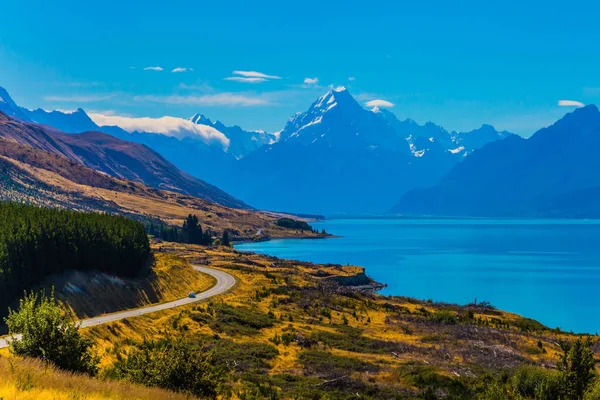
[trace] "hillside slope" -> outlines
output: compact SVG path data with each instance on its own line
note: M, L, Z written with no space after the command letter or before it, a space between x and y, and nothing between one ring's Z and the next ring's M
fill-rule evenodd
M69 159L25 145L0 139L0 200L23 202L45 206L65 208L76 210L116 213L135 219L150 221L160 220L166 223L180 226L189 213L197 215L202 226L219 233L228 228L234 239L258 240L270 237L304 236L311 234L282 228L275 225L278 215L268 215L260 212L227 207L199 198L179 193L151 188L140 183L117 179L82 165Z
M0 112L0 137L6 141L27 145L68 159L114 177L139 182L152 187L174 191L198 197L227 206L239 208L250 208L245 203L234 198L218 188L183 172L156 152L143 145L128 142L100 132L87 132L69 135L41 125L26 123L12 119Z
M395 209L399 213L454 216L515 217L600 217L600 159L597 154L600 147L600 112L596 106L590 105L568 114L554 124L537 132L529 139L513 136L489 144L470 155L452 169L437 185L427 189L411 191L404 195Z

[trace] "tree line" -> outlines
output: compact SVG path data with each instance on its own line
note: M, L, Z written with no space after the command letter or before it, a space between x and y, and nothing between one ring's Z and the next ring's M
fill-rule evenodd
M150 222L146 227L148 234L161 239L165 241L190 244L205 245L207 246L215 243L216 233L209 229L203 230L198 218L196 215L189 214L183 223L181 227L167 225L163 223L158 223ZM225 246L230 246L229 232L224 230L219 243Z
M43 280L46 276L68 270L99 270L119 275L133 276L146 264L150 255L149 241L142 223L133 221L121 216L105 214L79 212L46 208L20 204L0 203L0 308L5 311L9 303L25 289Z

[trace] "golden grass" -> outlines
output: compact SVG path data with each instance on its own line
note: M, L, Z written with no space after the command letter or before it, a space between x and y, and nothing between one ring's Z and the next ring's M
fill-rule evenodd
M15 166L15 170L22 170L37 181L45 184L49 189L41 189L39 184L20 182L32 192L39 194L35 197L25 193L11 193L15 200L25 200L31 203L48 206L64 205L71 209L105 211L134 215L161 220L167 223L180 226L189 214L197 215L202 226L218 232L228 229L238 232L241 237L252 240L267 237L315 237L319 235L306 231L298 231L279 227L275 223L280 214L235 209L222 206L205 200L174 192L154 189L135 182L122 181L115 178L105 177L113 183L114 189L101 188L74 182L57 172L41 168L1 155L0 159Z
M190 399L187 396L159 389L145 387L124 382L105 381L82 375L65 372L33 359L25 359L0 357L0 398L7 400L74 400L79 399L91 400L112 399L116 400L129 399L141 400L152 399L177 400Z
M409 382L399 376L400 369L408 362L430 365L443 375L454 377L457 370L461 372L477 364L477 355L484 351L511 352L533 363L551 365L556 363L559 348L556 344L559 340L572 338L567 334L547 330L536 333L523 333L513 326L520 316L496 310L478 309L476 317L491 321L495 318L510 322L512 327L498 329L474 327L471 323L453 325L435 324L420 314L423 309L433 315L443 309L457 316L466 310L456 307L408 299L369 295L347 296L330 292L327 298L330 302L316 307L330 308L331 317L324 317L301 306L302 298L293 301L285 294L269 292L269 289L294 286L316 290L319 284L334 276L350 277L365 272L362 268L354 266L327 266L276 259L261 255L241 253L225 247L216 248L170 243L160 243L153 246L156 256L155 272L161 283L157 288L166 297L180 295L179 289L185 291L196 282L191 273L204 284L199 274L187 267L189 261L223 270L235 276L239 283L227 293L201 302L85 329L84 334L96 341L95 349L101 357L101 368L109 367L115 360L117 354L144 339L156 339L169 334L183 334L190 338L218 336L241 344L261 342L276 346L279 354L269 361L268 375L287 374L302 376L306 373L298 358L304 349L296 342L274 345L270 339L291 331L308 338L317 331L343 336L343 324L360 329L363 338L401 344L414 349L405 352L379 351L354 352L317 343L312 348L338 355L362 360L377 365L380 372L351 374L354 379L407 388ZM212 303L222 302L234 306L241 306L265 313L272 311L277 319L275 325L258 331L250 336L230 335L225 331L214 331L209 324L192 317ZM454 329L479 329L482 335L475 340L451 336ZM243 380L232 379L229 383L233 389L243 389ZM13 375L9 382L13 392L18 385ZM538 341L542 342L544 353L538 350ZM266 296L257 296L257 292L268 292ZM396 307L397 311L390 311L389 307Z

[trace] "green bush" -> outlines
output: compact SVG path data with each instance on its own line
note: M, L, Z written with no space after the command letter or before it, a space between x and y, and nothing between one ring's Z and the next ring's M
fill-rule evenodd
M361 330L347 326L340 326L338 329L343 333L335 333L324 331L316 331L311 334L310 338L333 348L360 353L386 353L398 351L402 344L395 342L390 342L383 340L370 338L363 336Z
M158 387L178 392L186 393L203 398L217 399L217 388L222 376L221 371L218 367L213 367L212 353L203 351L192 343L181 339L165 339L157 341L144 341L136 347L128 354L124 356L119 355L119 359L107 373L107 376L118 379L122 379L152 387Z
M555 372L532 366L521 366L513 374L509 381L510 386L513 393L524 398L530 398L542 400L559 400L560 384L559 376Z
M269 368L267 361L276 357L279 353L277 349L273 346L265 343L255 342L236 343L228 340L221 339L214 342L214 348L213 361L215 365L234 371L258 371Z
M440 323L449 325L453 325L457 323L457 319L456 315L452 312L448 310L438 310L431 314L429 318L435 321Z
M212 328L217 331L226 333L231 336L238 335L250 335L255 334L262 328L272 327L275 321L273 317L267 313L263 313L259 311L244 307L235 307L225 304L218 304L213 307L214 311L214 317L209 323Z
M521 317L515 321L514 325L522 331L525 332L538 332L543 330L547 328L546 327L537 321L533 320L533 319Z
M349 375L355 372L377 372L379 369L377 365L354 358L346 357L332 354L328 352L315 350L306 350L299 354L299 362L303 365L305 370L310 374L314 374L330 376L338 376Z
M410 362L401 366L399 370L399 376L404 380L409 382L411 386L419 388L425 394L425 398L438 398L436 397L431 397L432 393L440 390L444 392L452 398L471 398L468 395L469 389L460 381L438 373L432 366L414 362Z
M12 340L10 344L10 352L20 356L38 358L51 363L64 370L87 373L94 376L97 371L98 358L92 354L92 341L79 335L78 326L71 313L63 308L53 296L39 295L31 293L21 300L18 310L14 311L10 310L9 315L5 320L11 335L21 334L21 338Z

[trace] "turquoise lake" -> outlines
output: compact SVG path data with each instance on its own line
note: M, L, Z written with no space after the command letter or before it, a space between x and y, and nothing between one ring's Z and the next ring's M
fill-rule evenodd
M285 258L322 263L350 264L363 266L370 277L389 286L380 293L387 295L399 295L452 303L465 304L474 301L488 301L498 308L517 313L537 320L552 328L557 327L567 331L597 333L600 329L600 221L548 220L479 220L336 219L311 223L314 227L342 237L326 239L289 239L236 245L236 249L272 255Z

